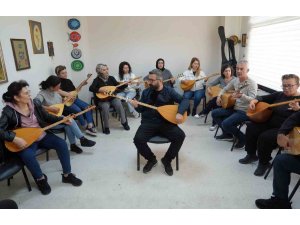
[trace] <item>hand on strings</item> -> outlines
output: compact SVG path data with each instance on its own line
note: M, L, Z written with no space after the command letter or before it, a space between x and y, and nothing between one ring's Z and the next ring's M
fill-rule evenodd
M289 104L290 109L289 107L289 109L295 111L299 111L300 109L299 102L292 102L290 103Z
M254 111L256 107L256 102L257 104L258 100L254 99L250 101L249 108L250 109Z
M133 107L134 105L134 108L137 108L138 106L138 102L135 98L131 100L128 101L130 102Z

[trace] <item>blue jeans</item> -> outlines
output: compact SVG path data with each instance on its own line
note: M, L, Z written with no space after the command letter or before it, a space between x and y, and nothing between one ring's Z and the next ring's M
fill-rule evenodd
M82 133L75 120L72 119L71 121L71 125L66 125L60 124L52 128L53 129L59 129L64 128L70 144L76 144L76 138L80 139L81 138L84 136Z
M70 157L67 145L65 141L56 135L47 133L45 137L39 141L38 142L34 142L32 145L18 153L17 153L21 158L24 163L31 173L34 178L37 179L41 178L43 175L42 171L38 162L35 155L36 151L40 148L51 149L55 149L57 153L59 159L62 166L63 172L65 174L71 173L71 170Z
M211 114L213 119L219 126L222 130L224 135L225 134L230 134L235 136L240 142L245 143L245 136L236 126L242 122L249 120L248 115L247 117L246 112L239 110L229 109L217 108L219 109L214 109Z
M76 113L75 114L82 111L88 107L90 105L85 102L77 98L74 102L70 107L65 106L65 111L70 114L72 113ZM81 125L81 126L85 127L87 124L93 123L92 111L91 110L77 117Z
M125 97L129 99L133 99L136 95L136 91L135 90L132 90L128 91L124 91L117 94L119 96ZM127 101L127 105L130 113L133 113L135 110L133 106L128 102Z
M193 96L194 97L194 101L193 110L196 114L196 110L201 101L201 99L205 97L205 89L199 89L201 90L191 91L185 91L183 95L183 97L190 100Z
M273 195L279 198L284 200L288 200L289 185L290 183L291 177L291 173L295 173L300 174L300 156L295 156L287 154L281 154L276 156L274 160L274 168L273 189Z

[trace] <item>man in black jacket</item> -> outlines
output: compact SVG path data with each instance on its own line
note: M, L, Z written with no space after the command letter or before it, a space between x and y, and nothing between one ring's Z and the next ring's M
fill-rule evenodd
M257 199L255 202L257 207L263 209L291 209L291 204L288 200L289 185L291 178L291 173L295 173L300 174L300 155L281 154L276 156L274 160L274 167L273 190L273 196L269 199ZM287 119L282 125L278 132L277 139L277 144L286 149L290 148L289 141L287 134L295 127L300 125L300 112L296 112Z
M173 170L171 166L171 161L175 158L181 147L185 138L185 133L176 125L165 120L156 110L142 106L139 106L136 100L132 100L131 103L142 116L141 124L136 133L134 138L134 142L140 154L148 161L143 170L144 173L148 173L158 163L155 156L147 144L147 143L154 135L161 135L169 139L171 143L168 150L165 155L161 160L165 168L165 172L171 177L173 174ZM188 99L183 99L173 88L164 86L162 76L160 70L152 70L148 76L149 88L144 90L141 98L141 102L156 106L157 107L165 105L172 105L175 103L180 103L176 117L178 123L182 123L184 112L187 110L189 103Z
M121 123L125 130L130 130L130 126L129 128L126 118L124 109L119 98L110 98L101 100L95 95L98 93L104 92L106 91L105 86L116 86L119 84L114 77L109 75L109 70L107 65L103 64L98 64L96 67L96 71L98 75L93 81L93 82L89 88L89 91L93 92L94 94L95 105L101 107L103 113L104 125L104 133L106 134L110 134L109 123L109 111L110 105L113 105L115 109L120 116L121 120ZM126 87L126 85L123 86Z

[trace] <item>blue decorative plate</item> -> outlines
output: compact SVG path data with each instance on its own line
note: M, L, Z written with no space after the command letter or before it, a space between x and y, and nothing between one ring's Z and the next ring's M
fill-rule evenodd
M71 64L71 68L75 71L81 71L83 69L84 65L82 61L80 60L74 60Z
M71 55L74 59L78 59L81 58L82 54L81 50L77 48L75 48L71 51Z
M68 27L72 30L77 30L80 26L80 21L79 20L75 18L72 18L68 20Z

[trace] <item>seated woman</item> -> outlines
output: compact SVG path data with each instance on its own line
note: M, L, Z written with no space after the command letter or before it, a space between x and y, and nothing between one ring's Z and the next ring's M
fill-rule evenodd
M37 95L35 99L36 100L40 101L43 106L43 108L47 110L49 112L57 113L60 109L51 105L63 103L62 102L62 97L57 93L60 89L60 82L61 84L60 78L54 75L52 75L48 77L46 81L42 81L40 84L41 88L41 90ZM77 124L74 120L71 120L71 125L69 126L64 126L66 133L70 143L70 150L77 153L78 154L82 153L82 149L77 146L75 137L76 137L80 140L81 146L87 147L91 147L95 145L97 143L86 138L84 136L80 130ZM58 125L58 126L54 128L58 128L56 129L62 128L62 125Z
M61 96L66 97L72 97L72 95L70 92L75 90L76 89L73 83L70 79L66 79L68 78L66 67L62 65L60 65L55 68L55 72L56 74L60 79L61 83L59 92L58 92ZM92 111L89 111L84 114L77 117L81 126L84 128L86 133L93 136L97 136L97 130L95 129L93 120ZM68 114L74 113L75 114L85 109L90 105L77 97L74 102L71 106L65 106L65 112ZM86 82L85 85L87 84Z
M119 76L120 82L127 82L135 78L136 77L132 72L132 71L131 67L129 63L124 61L125 62L121 62L119 66ZM133 99L136 95L136 89L140 88L139 87L139 83L136 83L136 81L134 81L135 83L128 84L128 86L122 91L117 94L117 95L128 98L129 99ZM129 102L127 102L127 104L129 111L134 118L138 118L139 116L139 114Z
M192 113L192 116L195 116L197 108L201 101L201 99L205 97L205 89L204 85L205 81L203 80L197 80L191 90L185 91L184 92L183 97L187 99L192 99L190 98L194 97L194 101ZM189 80L193 80L206 77L205 73L201 70L200 64L200 60L198 58L194 57L193 57L188 68L183 74L184 76L179 78L180 82L184 84L186 84ZM190 114L190 108L189 106L187 113Z
M175 79L174 79L172 74L169 70L165 68L165 63L164 59L160 58L158 60L157 58L156 65L156 69L159 69L162 73L163 80L165 80L173 78L173 79L167 82L163 82L164 86L168 86L173 88L173 86L175 83Z
M3 99L6 105L3 109L0 121L0 140L11 142L21 148L27 145L26 141L21 137L17 137L13 130L17 128L34 127L44 127L49 123L53 123L61 120L62 117L53 116L46 112L40 104L32 101L28 87L28 83L23 80L12 82L8 87L7 92L3 94ZM74 174L71 173L70 156L68 150L66 142L59 137L51 133L43 132L39 139L31 145L18 153L12 153L18 155L22 160L31 173L41 193L45 195L50 193L51 189L47 181L47 176L42 171L35 155L36 150L40 148L51 149L55 149L63 169L62 180L63 183L69 183L75 186L79 186L83 183L80 179L76 178Z
M267 122L263 123L256 123L252 122L251 124L247 125L246 134L246 143L245 148L247 155L243 158L238 161L242 164L248 164L259 159L258 166L253 175L259 176L263 176L267 169L269 168L270 164L272 150L276 148L277 146L276 140L278 131L283 122L290 116L295 112L300 110L299 103L297 102L275 107L273 108L273 112L270 118ZM283 91L273 93L273 94L263 96L259 96L251 101L249 107L254 110L257 103L261 101L271 104L286 101L292 100L296 98L300 98L300 93L297 91L299 87L299 76L292 74L282 75L282 85ZM255 155L257 150L257 156Z
M212 94L211 89L210 87L218 85L222 89L230 82L235 79L237 78L233 76L234 72L233 68L229 65L226 65L222 67L221 72L221 76L216 79L213 81L207 84L207 90L209 94ZM205 110L204 108L198 115L195 115L196 118L204 117L212 110L219 107L217 104L217 96L213 98L207 103ZM209 129L212 131L216 129L217 126L215 122L213 120L212 125Z

